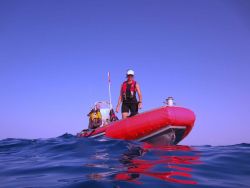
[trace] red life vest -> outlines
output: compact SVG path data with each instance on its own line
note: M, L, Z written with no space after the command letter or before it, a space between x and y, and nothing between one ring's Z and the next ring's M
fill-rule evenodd
M127 86L128 84L126 80L124 83L123 81L122 88L122 92L123 100L126 100L127 99L126 94L127 90ZM133 80L130 87L131 98L135 96L136 90L136 81Z

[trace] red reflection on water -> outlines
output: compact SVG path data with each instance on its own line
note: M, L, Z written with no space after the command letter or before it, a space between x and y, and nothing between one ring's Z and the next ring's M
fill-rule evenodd
M187 146L176 145L174 146L156 146L148 143L144 143L142 147L143 147L143 149L147 150L154 149L152 150L168 151L193 151L193 149L191 147Z
M125 172L117 174L114 178L121 181L126 181L141 184L143 183L139 181L140 175L144 175L165 181L183 184L197 184L197 182L191 179L193 177L190 173L192 170L192 165L200 164L199 156L162 156L157 160L146 160L138 159L134 156L132 159L126 160L126 166L129 166ZM142 149L143 149L145 154L148 150L159 151L167 151L171 152L180 151L193 151L191 147L185 146L161 146L157 147L147 144L145 144ZM166 168L166 172L155 172L154 169L157 165L161 165L161 169L162 171L162 166ZM184 167L180 165L186 165Z

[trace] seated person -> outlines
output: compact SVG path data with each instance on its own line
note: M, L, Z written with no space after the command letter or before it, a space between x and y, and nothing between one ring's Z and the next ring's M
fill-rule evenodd
M101 109L95 108L94 109L93 108L89 114L88 113L89 119L89 124L88 128L91 129L95 129L101 126L102 124L102 116L100 110Z

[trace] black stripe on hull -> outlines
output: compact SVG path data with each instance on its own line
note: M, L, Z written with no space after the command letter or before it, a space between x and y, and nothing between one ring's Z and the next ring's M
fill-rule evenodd
M184 135L186 128L170 128L166 130L152 136L148 137L144 139L139 140L141 141L146 142L156 145L175 145L179 143L182 139Z

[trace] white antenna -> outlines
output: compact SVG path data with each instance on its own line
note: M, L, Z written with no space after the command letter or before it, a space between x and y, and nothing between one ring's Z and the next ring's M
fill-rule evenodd
M110 105L109 106L111 111L112 107L111 94L111 85L110 72L108 72L108 76L109 88L109 103Z

